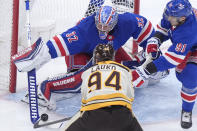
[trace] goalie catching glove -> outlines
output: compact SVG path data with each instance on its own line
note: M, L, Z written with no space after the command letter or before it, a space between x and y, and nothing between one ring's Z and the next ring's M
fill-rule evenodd
M41 38L39 38L32 46L27 48L13 56L12 55L12 59L16 66L18 70L18 71L22 72L26 72L30 71L35 68L36 69L38 69L47 62L51 59L51 55L50 57L48 46L47 48L46 44L43 44L43 42Z
M143 65L136 67L134 68L136 68L136 72L144 79L142 80L148 80L146 79L150 78L151 75L155 73L157 73L157 69L154 63L152 62L148 63L147 65Z
M144 63L144 59L143 61L139 63L136 61L129 61L123 62L123 65L125 65L131 69L132 69L132 73L133 81L132 79L134 87L139 88L141 88L146 87L149 82L153 83L156 79L157 81L164 78L169 75L169 70L166 70L161 72L157 72L157 70L154 64L151 59L150 57L149 59L147 59Z

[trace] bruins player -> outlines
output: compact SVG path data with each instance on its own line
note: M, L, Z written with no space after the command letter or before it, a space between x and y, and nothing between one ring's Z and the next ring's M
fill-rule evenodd
M98 44L94 50L94 54L93 54L95 65L84 71L81 77L82 79L81 89L82 97L82 106L80 112L71 119L70 123L66 123L66 127L64 127L63 131L142 131L142 128L133 114L132 109L132 103L134 99L134 89L132 83L132 77L130 69L120 64L113 61L115 52L111 44Z

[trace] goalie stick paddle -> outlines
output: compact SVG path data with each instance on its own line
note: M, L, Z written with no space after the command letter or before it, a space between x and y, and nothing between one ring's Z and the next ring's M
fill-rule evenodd
M32 70L27 73L28 75L28 87L29 97L29 101L30 113L31 121L33 124L37 122L40 117L39 118L38 107L37 93L36 80L36 70L34 69Z

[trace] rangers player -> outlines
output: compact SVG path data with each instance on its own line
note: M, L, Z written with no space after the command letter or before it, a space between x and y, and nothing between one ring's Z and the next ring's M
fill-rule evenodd
M155 36L148 40L147 50L146 50L147 56L151 56L154 61L146 65L142 66L138 68L138 72L141 72L145 78L148 78L147 74L151 74L158 71L162 71L168 69L176 67L176 76L178 80L182 83L182 88L181 92L182 102L181 127L186 129L192 127L192 112L195 102L197 94L197 36L197 10L193 8L188 0L172 0L168 2L164 11L160 24L157 25L158 30L156 31ZM158 48L162 42L167 40L170 39L172 43L167 52L158 58Z

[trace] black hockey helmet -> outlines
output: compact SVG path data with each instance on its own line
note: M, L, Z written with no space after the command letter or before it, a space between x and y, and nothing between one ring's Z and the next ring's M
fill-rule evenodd
M93 57L94 63L100 62L102 61L113 60L115 55L115 52L113 46L110 44L98 44L95 48L93 53Z

